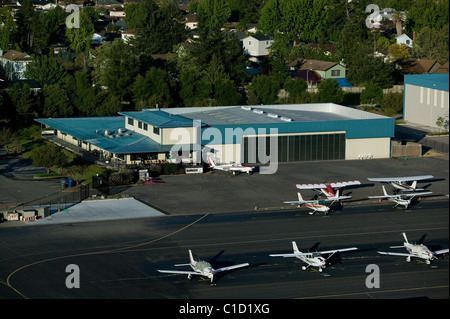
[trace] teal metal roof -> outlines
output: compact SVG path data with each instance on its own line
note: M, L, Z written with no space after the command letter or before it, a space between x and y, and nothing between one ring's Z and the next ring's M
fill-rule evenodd
M147 123L155 127L162 128L188 127L192 127L193 123L193 120L179 115L176 115L162 111L142 110L144 111L123 112L119 112L119 114L129 117L142 122Z
M150 152L165 152L170 150L171 145L162 145L141 134L125 129L125 120L123 116L117 117L98 117L78 118L36 119L36 121L50 127L89 143L112 153L119 154L143 153Z
M409 84L418 86L423 87L449 92L449 73L445 74L428 74L406 75L404 77L404 85Z

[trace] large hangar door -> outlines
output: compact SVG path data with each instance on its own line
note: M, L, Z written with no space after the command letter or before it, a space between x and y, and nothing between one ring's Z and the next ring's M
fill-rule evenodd
M316 161L325 160L338 160L345 159L345 133L332 133L328 134L315 134L293 135L281 135L277 137L275 142L272 136L272 141L278 145L271 145L271 140L270 136L261 137L253 136L243 138L243 163L258 163L265 162L264 158L261 158L261 154L265 154L270 157L270 150L277 150L277 154L278 162Z

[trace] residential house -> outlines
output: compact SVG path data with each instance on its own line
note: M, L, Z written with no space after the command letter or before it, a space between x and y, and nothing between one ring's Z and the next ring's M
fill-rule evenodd
M242 40L242 44L245 54L251 57L264 57L269 55L269 51L272 44L273 44L274 40L273 36L269 35L251 35L246 37Z
M197 15L193 13L190 13L185 16L185 25L186 29L191 30L196 30L198 24Z
M402 44L408 46L406 47L411 48L413 47L414 35L413 33L404 33L399 36L396 37L396 43L400 45Z
M341 80L346 78L346 68L342 64L335 62L324 61L316 60L298 59L288 64L291 72L291 76L299 77L303 79L308 82L308 87L313 87L320 82L325 79L332 79Z
M23 80L27 78L24 76L28 63L32 62L31 57L27 53L21 52L14 50L10 50L3 54L0 49L0 63L3 70L8 80L12 81L15 80Z
M411 74L429 74L433 73L438 70L441 66L436 60L430 59L407 58L396 61L396 67L404 71L404 73Z

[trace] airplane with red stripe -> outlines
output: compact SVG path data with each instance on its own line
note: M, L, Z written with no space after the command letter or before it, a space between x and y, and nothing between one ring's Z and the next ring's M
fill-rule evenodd
M322 212L326 215L329 211L331 206L337 201L341 201L340 200L349 198L349 196L339 196L339 189L336 193L336 196L332 197L329 197L325 199L317 200L319 199L313 200L304 200L300 192L297 192L298 196L298 201L285 201L284 203L293 205L297 205L300 207L304 207L308 208L312 210L309 214L313 214L316 212ZM327 202L331 202L330 204L326 205Z
M327 198L332 198L338 196L337 194L337 190L347 186L351 186L360 185L360 181L356 180L352 181L347 181L337 182L325 183L303 184L295 184L296 188L304 190L305 189L309 189L314 190L320 193L320 194L324 194ZM351 198L351 196L341 196L341 199L346 199Z

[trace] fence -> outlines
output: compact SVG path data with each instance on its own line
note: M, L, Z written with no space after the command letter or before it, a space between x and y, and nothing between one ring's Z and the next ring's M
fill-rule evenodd
M403 144L402 142L393 140L391 143L391 156L394 157L418 157L422 156L422 145L418 143L412 142L407 142Z

